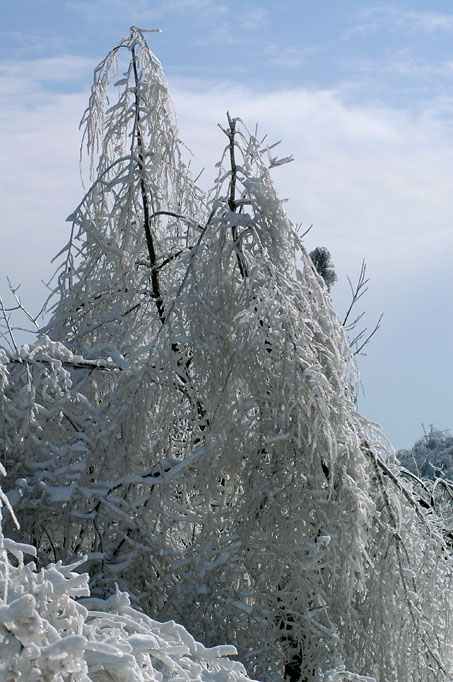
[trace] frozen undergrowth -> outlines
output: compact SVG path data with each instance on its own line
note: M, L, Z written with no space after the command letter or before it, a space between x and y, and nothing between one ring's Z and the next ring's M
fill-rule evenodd
M25 562L24 555L34 557L36 549L4 537L0 526L0 682L61 682L65 681L82 682L182 682L186 681L245 682L249 680L241 663L227 658L237 652L233 646L219 646L208 649L198 642L181 626L172 621L160 623L133 609L127 594L118 591L107 599L90 598L88 573L79 574L76 570L83 561L70 565L52 564L38 571L32 560Z

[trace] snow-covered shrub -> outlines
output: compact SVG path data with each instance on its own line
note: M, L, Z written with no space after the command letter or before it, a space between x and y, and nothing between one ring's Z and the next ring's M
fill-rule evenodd
M86 374L93 371L110 372L112 363L92 361L73 354L67 347L46 337L42 337L31 346L23 346L17 351L0 351L0 445L3 461L9 473L5 484L8 489L9 498L21 520L20 539L36 547L39 566L87 553L91 556L96 550L93 540L93 518L83 505L83 489L92 479L93 444L99 438L103 428L102 413L77 389ZM77 509L77 501L82 497L82 509ZM12 534L15 530L6 519L8 529Z
M401 466L401 475L411 483L420 502L423 506L433 507L442 520L442 533L449 547L453 549L453 437L449 432L436 429L431 425L429 432L425 432L422 438L418 439L410 450L399 450L396 454Z
M448 479L453 481L453 437L449 432L436 429L431 426L429 431L424 433L422 437L416 441L412 448L408 450L404 449L397 452L397 456L401 464L410 471L419 477L425 479L430 479L434 481L438 478Z
M4 537L1 527L1 513L0 509L0 678L1 682L161 682L171 681L188 682L250 682L241 663L227 658L237 652L233 646L220 646L208 649L194 639L184 628L173 621L162 623L155 621L131 607L128 595L119 591L105 600L90 597L88 574L77 572L84 559L72 565L52 564L38 571L33 561L25 562L24 556L36 556L35 548Z

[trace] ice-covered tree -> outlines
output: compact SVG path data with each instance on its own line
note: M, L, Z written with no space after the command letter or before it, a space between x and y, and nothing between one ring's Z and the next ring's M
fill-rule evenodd
M425 431L422 437L417 440L412 448L399 450L396 455L403 466L421 478L427 478L434 481L438 478L443 478L453 480L453 437L448 431L444 431L435 428L431 425L429 431Z
M184 163L162 69L136 27L97 67L89 107L83 119L93 173L92 184L71 217L73 228L60 271L50 322L35 344L1 355L1 442L10 476L7 486L27 540L36 544L39 564L87 555L93 594L102 600L116 585L130 593L134 604L155 618L175 618L205 644L234 643L250 674L265 681L357 680L364 674L383 681L448 681L452 656L451 562L438 531L438 520L399 476L397 465L386 462L378 432L355 410L354 398L355 371L351 350L324 285L293 228L273 187L270 170L283 162L238 119L227 115L224 150L213 190L206 198L195 186ZM119 88L114 101L109 90Z
M410 450L398 450L397 456L401 465L401 472L404 478L410 480L418 496L420 504L428 508L433 508L442 520L442 532L449 546L453 548L453 438L448 431L442 431L431 426L428 432L424 429L424 436L418 440Z

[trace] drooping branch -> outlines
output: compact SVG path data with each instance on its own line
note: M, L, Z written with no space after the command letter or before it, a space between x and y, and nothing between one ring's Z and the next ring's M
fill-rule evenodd
M405 487L396 475L392 472L390 468L379 455L368 447L368 443L364 441L361 447L361 451L369 458L373 465L389 478L399 491L406 499L415 511L417 515L425 525L426 520L419 507L427 505L421 505Z
M134 130L137 140L140 171L140 188L144 213L144 227L150 264L152 294L161 323L165 325L166 315L160 284L159 270L177 256L171 257L162 262L158 263L151 227L152 220L159 215L168 215L182 219L190 223L196 222L180 214L170 211L161 210L152 213L145 180L145 153L143 136L141 130L139 84L139 79L135 47L131 47L132 61L135 83L135 111ZM190 399L190 392L186 389L192 384L189 372L191 361L189 357L184 363L179 357L176 365L183 371L177 375L181 383L180 390ZM201 422L205 416L205 411L199 398L196 398L195 403L197 412ZM179 355L180 351L178 344L172 342L171 349Z

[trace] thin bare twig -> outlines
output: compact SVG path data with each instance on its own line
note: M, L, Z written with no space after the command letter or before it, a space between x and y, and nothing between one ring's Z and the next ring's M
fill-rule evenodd
M367 284L370 279L366 279L366 264L364 259L362 263L358 281L356 286L354 288L348 276L348 281L351 289L352 295L352 299L342 324L346 327L348 320L353 308L356 304L359 299L365 294L368 289Z
M364 259L361 265L361 269L357 283L354 288L349 277L348 280L352 295L352 300L347 310L342 325L349 332L354 329L365 313L361 312L352 322L348 322L354 307L360 299L368 290L368 286L369 278L366 278L366 263ZM371 332L359 346L358 344L363 338L367 332L367 328L362 329L349 343L351 349L356 345L356 350L352 353L357 356L369 342L378 330L384 314L382 312L375 326Z
M75 369L106 370L117 370L122 371L121 367L112 363L108 363L104 360L101 365L99 360L83 360L77 361L59 360L63 366ZM26 364L28 359L10 358L5 362L13 364ZM39 356L33 359L40 363L51 364L52 360L45 358L40 358Z
M8 335L9 335L12 346L17 354L18 351L18 347L15 340L12 328L10 324L9 318L7 314L7 312L4 306L2 298L0 296L0 306L5 324L7 328Z
M21 285L20 284L14 288L8 276L7 279L9 288L17 304L17 308L15 309L20 309L26 316L35 326L38 331L41 328L37 322L37 318L40 313L34 318L29 311L25 308L22 302L17 293Z
M373 330L367 337L363 343L358 347L354 353L354 355L360 354L360 353L364 347L371 339L378 330L380 328L380 324L384 313L381 313L381 314ZM365 333L365 329L363 333Z

